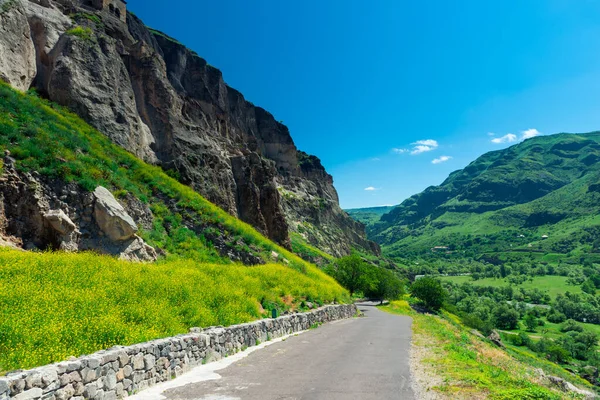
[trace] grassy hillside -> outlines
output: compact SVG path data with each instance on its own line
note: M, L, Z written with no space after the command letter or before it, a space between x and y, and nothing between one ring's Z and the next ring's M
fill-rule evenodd
M305 274L278 264L269 264L252 267L238 265L206 264L192 260L162 261L151 264L130 263L89 253L76 254L60 253L36 253L0 248L0 371L32 367L92 352L119 344L125 345L188 332L189 328L195 326L230 325L270 316L269 310L275 308L282 312L289 309L302 309L304 300L318 304L349 301L348 294L334 280L316 268L309 265Z
M390 212L395 206L383 206L379 207L359 208L345 210L351 217L367 226L371 225L379 221L381 216Z
M215 251L210 238L223 234L230 248L242 247L247 251L270 261L272 251L279 253L297 269L305 269L309 264L270 241L250 226L233 217L205 199L200 195L171 177L160 168L149 165L114 144L106 137L91 127L78 117L64 108L39 98L33 93L20 93L0 82L0 151L9 150L17 162L17 169L24 171L36 171L45 176L75 182L91 192L98 184L107 187L118 197L130 193L149 205L155 217L153 229L141 234L150 245L164 249L173 256L191 257L199 261L218 262L229 262ZM296 247L302 251L303 242L297 242Z
M498 252L509 251L570 253L575 255L600 251L600 242L597 238L600 231L600 162L600 132L585 134L561 134L533 138L506 149L485 154L464 169L453 173L439 186L429 188L405 201L368 228L371 237L383 245L384 252L391 256L423 255L431 252L431 247L448 246L448 251L476 255L486 252Z
M190 327L237 323L263 317L272 309L302 308L305 300L317 303L349 300L348 293L333 280L313 265L270 241L251 227L228 214L170 176L159 168L146 164L116 145L69 111L39 98L35 93L20 93L0 82L0 151L9 150L19 171L36 171L46 178L74 182L90 192L98 185L106 186L118 197L130 193L149 205L154 217L152 229L140 233L149 244L165 250L168 255L155 264L134 264L92 254L37 253L0 249L0 371L34 366L94 351L117 344L126 344L186 332ZM215 237L225 238L227 247L251 253L268 263L250 268L235 264L218 252L211 241ZM295 239L294 248L298 253L327 256ZM279 253L277 260L273 259L272 251Z
M548 381L541 378L536 368L542 369L545 374L560 377L592 392L591 384L582 379L574 376L562 368L537 356L513 347L503 350L472 334L468 328L462 325L454 315L444 312L440 315L420 314L413 311L406 301L396 301L380 309L393 313L412 316L413 322L413 335L412 364L414 377L421 388L423 398L452 399L495 399L510 400L533 399L556 399L581 398L559 391L550 385Z

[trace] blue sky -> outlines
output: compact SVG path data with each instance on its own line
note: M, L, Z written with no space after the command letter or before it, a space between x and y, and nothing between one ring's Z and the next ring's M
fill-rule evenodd
M128 0L129 8L150 26L172 35L223 71L226 82L242 92L248 100L268 110L288 126L298 148L320 157L334 181L343 208L396 204L431 185L440 184L450 172L462 168L485 152L506 147L530 135L600 130L600 4L589 0L441 1L412 2L397 0L329 0L325 1L239 0L202 1L178 0Z

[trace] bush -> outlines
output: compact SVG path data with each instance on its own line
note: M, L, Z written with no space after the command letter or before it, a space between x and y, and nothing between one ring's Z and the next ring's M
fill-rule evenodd
M546 319L547 317L548 322L555 323L562 323L566 320L566 316L562 313L559 312L555 310L553 310L547 315Z
M565 322L561 328L561 332L583 332L584 328L574 320L570 319Z
M439 310L447 297L447 292L442 286L440 281L431 277L422 277L414 282L411 287L410 290L411 295L418 299L428 308L435 311Z

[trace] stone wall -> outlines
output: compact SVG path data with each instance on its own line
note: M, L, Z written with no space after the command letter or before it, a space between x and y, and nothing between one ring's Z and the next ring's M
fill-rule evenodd
M315 324L353 317L357 311L356 305L330 305L305 313L287 315L274 319L268 319L227 327L193 328L186 334L125 347L119 346L90 355L26 371L13 372L0 379L0 400L14 399L18 400L39 399L49 400L118 399L178 376L198 365L213 361L268 340L307 329Z

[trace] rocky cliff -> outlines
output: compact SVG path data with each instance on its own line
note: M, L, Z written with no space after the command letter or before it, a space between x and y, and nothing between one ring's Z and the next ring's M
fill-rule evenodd
M336 256L347 254L353 246L378 253L378 246L366 240L363 227L340 209L332 178L325 170L317 158L298 151L286 126L276 121L269 112L246 101L243 95L225 83L220 71L180 43L160 32L149 29L134 14L128 14L126 24L108 13L88 8L75 0L0 0L0 78L23 91L35 87L40 94L71 109L116 143L146 161L158 165L233 215L249 223L273 240L289 248L289 231L296 231L312 244Z

